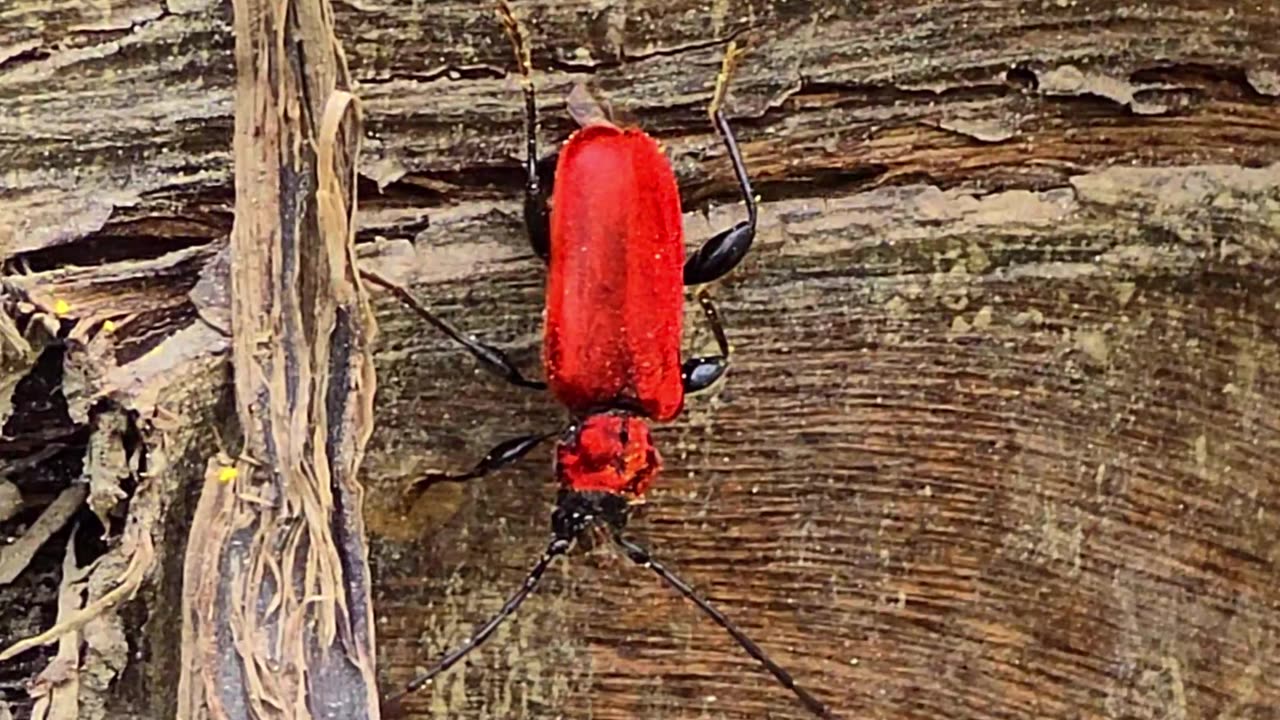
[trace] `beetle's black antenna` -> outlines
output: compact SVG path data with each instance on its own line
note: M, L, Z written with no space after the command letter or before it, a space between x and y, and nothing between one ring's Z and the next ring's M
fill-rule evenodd
M830 711L823 703L810 693L796 684L790 673L776 663L752 640L721 612L704 599L686 582L653 558L647 550L614 532L612 538L634 564L650 569L665 582L695 604L731 635L746 652L762 664L780 684L792 691L804 706L816 716L825 720L838 720L837 716Z
M528 574L520 589L513 594L493 617L473 633L471 637L461 645L448 652L431 668L417 676L398 692L385 698L384 703L391 704L427 685L438 675L447 670L490 637L502 622L512 615L535 589L546 570L555 558L566 553L572 544L572 539L557 537L551 541L544 553Z

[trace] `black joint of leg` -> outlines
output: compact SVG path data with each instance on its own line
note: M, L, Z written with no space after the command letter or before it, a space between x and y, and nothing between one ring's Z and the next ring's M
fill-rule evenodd
M719 356L711 357L696 357L686 360L682 367L682 377L685 394L691 394L704 390L712 385L723 376L728 366L727 358Z
M536 161L535 170L536 176L539 183L540 190L545 196L550 196L551 192L554 187L554 178L558 163L559 157L559 151L548 154L540 158Z
M550 212L549 203L554 187L554 176L559 156L557 152L529 164L526 184L523 210L527 233L530 245L535 254L545 262L549 262L550 248ZM529 151L534 152L531 144Z
M683 281L685 285L697 285L711 282L725 275L740 263L750 249L755 237L755 227L748 221L743 221L717 235L707 242L686 261L683 273Z
M531 193L526 195L524 205L524 219L529 242L534 253L545 263L549 261L550 248L549 225L549 214L545 194L539 193L535 194Z
M732 165L749 218L718 234L704 244L686 263L684 270L684 282L687 286L711 282L727 273L740 263L751 247L756 233L757 209L755 198L740 150L727 119L719 108L718 100L713 102L712 118L717 131L721 136ZM731 69L727 57L724 73ZM726 81L728 76L721 75Z

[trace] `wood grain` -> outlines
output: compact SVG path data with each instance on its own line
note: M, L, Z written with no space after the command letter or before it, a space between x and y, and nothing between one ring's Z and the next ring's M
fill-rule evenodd
M760 244L746 264L715 289L737 353L727 381L658 433L668 470L632 529L827 701L857 718L1269 719L1280 705L1280 604L1277 268L1280 210L1280 3L1266 2L874 2L517 2L532 31L545 113L540 137L548 150L571 129L562 100L574 82L586 82L663 140L682 184L691 239L736 219L732 175L703 115L724 40L736 33L751 46L728 105L764 206ZM227 9L212 0L49 2L0 9L1 253L32 293L75 264L86 277L71 284L98 310L124 298L173 327L183 265L214 254L231 226L231 39ZM369 266L404 281L449 317L536 368L543 273L525 246L518 221L520 103L500 27L479 3L337 2L337 25L367 110L360 237ZM548 399L503 387L385 298L379 302L378 425L366 463L382 673L389 688L461 638L515 588L545 541L552 494L547 453L472 488L442 487L413 502L401 492L423 470L465 467L499 439L564 421ZM584 718L802 718L804 714L711 624L646 575L600 551L566 561L492 644L407 707L419 717ZM167 269L158 280L95 285L142 260ZM128 676L130 693L163 685L163 670ZM689 313L689 351L711 347L698 317ZM144 602L138 613L163 626L164 604Z
M1263 279L1276 264L1277 235L1270 229L1240 258L1206 242L1209 222L1220 237L1248 237L1245 225L1212 219L1214 202L1279 207L1276 166L1258 170L1111 170L1077 177L1069 189L985 195L917 186L765 204L760 244L747 265L716 291L737 351L731 376L713 395L692 400L685 418L657 432L669 467L635 529L824 697L853 717L1265 717L1275 705L1276 576L1276 382L1265 369L1276 357L1276 291ZM713 627L646 576L607 556L574 559L464 673L450 677L420 708L477 717L805 717ZM515 587L544 540L553 492L545 456L478 488L432 490L405 516L390 498L370 522L389 528L380 552L382 644L390 665L422 663L419 638L436 651L460 637ZM564 422L549 403L474 374L470 362L428 334L384 352L381 419L368 469L375 496L432 467L464 467L497 439ZM531 262L483 264L480 274L433 285L426 294L469 307L468 327L536 358L538 268ZM408 336L401 317L382 320L389 336ZM484 236L461 233L486 253ZM709 228L694 215L690 231Z

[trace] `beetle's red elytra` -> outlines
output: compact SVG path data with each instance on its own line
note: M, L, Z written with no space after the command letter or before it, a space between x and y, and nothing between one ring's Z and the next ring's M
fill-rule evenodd
M549 387L561 403L576 414L587 414L594 408L633 403L639 414L662 423L676 417L682 409L684 394L680 357L684 294L684 242L679 194L672 168L653 138L638 129L623 129L604 123L581 128L566 141L559 154L550 217L550 269L547 280L543 359Z
M570 550L588 531L601 531L636 565L647 568L713 619L816 717L837 717L728 618L624 533L630 512L657 478L662 463L647 422L667 422L679 416L686 396L712 386L728 368L730 348L717 311L704 291L696 295L718 344L719 354L680 361L684 287L713 281L733 269L747 253L755 236L757 209L742 157L721 106L739 51L731 41L707 112L732 162L748 217L711 238L686 259L678 185L670 164L656 140L640 129L615 126L583 90L574 89L569 110L582 126L562 146L556 158L539 161L536 143L537 113L530 55L523 30L504 0L498 0L498 14L515 52L525 103L524 215L532 248L549 266L542 354L547 383L527 379L503 352L457 330L421 304L409 292L369 272L364 277L385 287L434 326L465 347L486 368L517 386L550 390L573 418L565 430L525 435L500 443L466 473L429 475L415 486L476 479L518 460L544 441L556 438L554 469L559 489L548 546L522 584L497 613L462 643L386 700L388 710L404 696L424 686L485 641L532 593L552 561Z

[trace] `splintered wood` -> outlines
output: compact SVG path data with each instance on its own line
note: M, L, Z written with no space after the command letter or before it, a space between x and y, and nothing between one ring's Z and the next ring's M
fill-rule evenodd
M209 467L190 536L185 566L183 653L178 718L378 718L369 585L359 486L355 474L371 427L374 380L368 345L375 327L359 289L354 262L355 166L361 130L360 114L326 1L279 3L256 0L234 2L237 76L235 146L236 208L230 259L236 409L244 439L238 459L216 458Z

